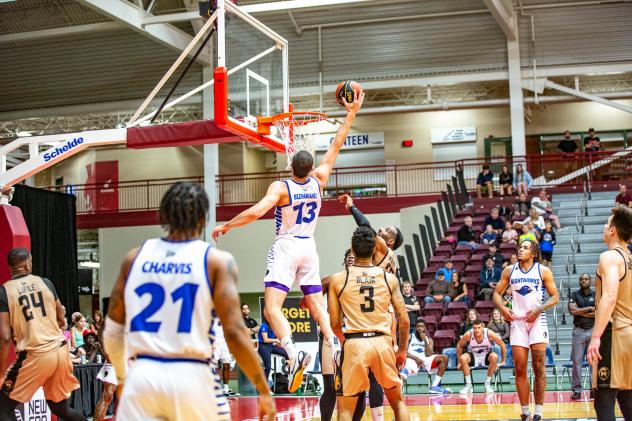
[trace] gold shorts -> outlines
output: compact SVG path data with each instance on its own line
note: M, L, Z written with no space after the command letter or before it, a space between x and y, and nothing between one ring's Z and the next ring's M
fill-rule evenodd
M72 392L80 387L78 381L73 375L73 365L71 360L68 345L63 345L55 350L46 353L33 355L23 351L18 353L17 358L8 370L1 390L11 399L21 403L30 401L38 388L43 387L44 395L48 401L59 402L69 398Z
M373 373L378 383L386 390L396 387L401 387L402 383L396 365L396 360L391 337L386 335L373 337L359 338L353 338L345 340L343 348L342 359L341 388L337 388L338 394L344 396L355 396L368 389L370 384L368 376L369 370Z

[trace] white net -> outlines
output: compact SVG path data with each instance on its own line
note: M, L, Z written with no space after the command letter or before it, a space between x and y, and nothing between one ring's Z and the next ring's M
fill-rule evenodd
M277 130L277 135L282 139L286 146L287 164L286 169L290 169L292 160L295 154L300 151L304 150L310 153L315 159L316 140L320 133L320 122L326 119L326 115L321 113L301 112L286 113L283 118L274 120L273 123Z

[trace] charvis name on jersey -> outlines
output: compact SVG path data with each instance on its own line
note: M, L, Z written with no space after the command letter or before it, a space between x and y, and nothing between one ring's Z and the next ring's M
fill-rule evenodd
M317 199L317 193L298 193L293 195L293 200L312 199Z
M192 263L175 263L153 262L147 261L142 266L142 272L145 273L172 274L190 274L192 270Z

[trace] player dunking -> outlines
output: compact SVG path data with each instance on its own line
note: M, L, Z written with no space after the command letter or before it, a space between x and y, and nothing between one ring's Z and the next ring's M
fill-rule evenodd
M604 240L609 250L601 254L596 276L596 301L595 323L587 353L587 359L593 367L593 386L595 390L594 408L599 421L612 421L616 420L614 407L617 400L625 421L632 420L632 256L627 248L627 243L632 237L632 209L623 206L612 209L612 214L604 228Z
M221 320L228 345L240 367L260 392L259 415L274 420L275 410L268 385L240 313L236 310L240 303L237 288L237 268L231 255L213 248L207 243L198 239L205 227L209 203L207 195L198 184L179 182L169 188L162 199L159 212L161 224L168 229L167 237L150 239L126 255L112 293L104 334L105 350L115 369L119 385L125 383L116 417L119 421L156 419L167 420L230 420L230 411L217 376L213 375L210 365L213 350L209 335L216 315ZM127 356L135 359L127 376Z
M72 373L73 369L68 345L60 329L65 325L64 311L51 280L32 275L32 259L28 250L23 248L14 248L8 253L7 262L13 278L0 287L0 375L2 380L0 394L0 421L16 420L14 411L18 404L29 402L39 387L43 387L47 403L53 413L65 420L78 421L87 419L69 408L68 399L72 391L79 388L79 383ZM16 341L17 358L5 374L10 343L14 337Z
M514 361L516 377L516 386L522 409L521 420L527 420L530 414L529 407L529 401L530 389L527 377L527 365L529 349L531 350L532 364L535 375L534 397L535 403L535 413L532 421L537 421L541 420L546 387L546 374L545 370L546 348L549 341L546 317L546 310L556 305L559 300L558 292L550 269L540 264L538 244L530 240L524 240L518 244L518 262L505 268L493 294L494 305L501 310L506 321L511 322L510 333L510 342ZM507 287L511 288L512 296L512 310L503 305L502 297ZM545 293L549 293L549 298L545 299Z
M339 420L351 420L355 408L358 395L369 387L368 374L371 370L383 388L397 420L408 420L408 413L403 401L401 386L402 382L398 374L398 368L404 365L406 358L406 349L409 338L409 321L397 278L383 269L372 264L372 257L375 250L375 233L370 227L358 227L352 237L352 250L355 257L354 265L347 267L344 271L331 275L328 296L328 309L331 319L331 326L336 334L344 343L342 354L338 359L335 352L334 358L340 364L336 364L336 388L339 396L337 404ZM392 316L388 313L388 305L393 305L399 324L399 345L397 355L394 350L391 335ZM343 334L343 319L345 329Z
M274 182L270 185L264 198L226 223L213 229L213 238L217 241L218 237L233 228L244 226L264 216L275 205L276 238L268 254L267 270L264 280L265 287L264 298L265 303L264 314L289 357L290 369L289 392L294 393L302 384L303 372L311 360L311 356L303 351L298 351L291 336L291 327L281 310L287 294L294 282L298 281L305 298L305 302L311 314L319 325L325 339L334 347L338 347L329 323L329 318L324 308L318 256L313 236L321 206L322 191L332 171L336 159L345 141L353 121L363 102L364 94L355 91L354 102L350 104L345 102L347 113L345 122L341 126L318 167L313 169L313 157L306 151L300 151L291 159L292 179Z

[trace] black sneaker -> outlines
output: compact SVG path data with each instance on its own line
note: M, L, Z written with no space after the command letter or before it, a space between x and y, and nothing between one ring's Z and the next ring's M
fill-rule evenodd
M581 397L581 392L576 390L572 392L571 397L572 400L579 400Z
M541 415L540 415L534 414L536 415L533 415L532 421L541 421Z
M521 421L529 421L530 417L530 415L528 414L522 414L520 415Z

